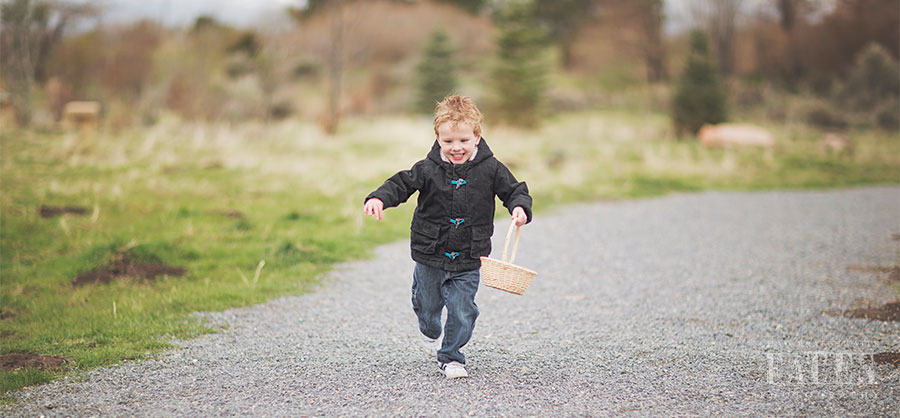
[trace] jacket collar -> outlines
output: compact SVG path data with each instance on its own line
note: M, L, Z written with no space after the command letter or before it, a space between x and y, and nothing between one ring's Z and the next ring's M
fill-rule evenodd
M493 153L484 138L482 137L477 147L477 151L473 160L469 161L461 166L473 166L493 156ZM440 146L436 140L433 145L427 156L428 159L430 159L439 165L445 167L449 167L453 163L443 161L441 157Z

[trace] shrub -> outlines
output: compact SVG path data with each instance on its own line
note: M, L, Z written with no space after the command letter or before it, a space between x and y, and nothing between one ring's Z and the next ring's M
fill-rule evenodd
M313 78L317 77L321 71L320 65L318 63L311 61L304 61L299 63L292 69L291 73L291 77L298 80L300 79Z
M900 101L895 100L887 102L880 108L876 114L876 122L879 128L890 131L897 131L900 127Z
M819 128L830 129L842 129L847 127L848 123L845 119L834 111L831 107L826 104L818 104L811 107L806 114L806 122L811 125Z
M278 120L286 119L294 113L294 107L290 102L286 101L280 101L270 106L268 115L271 119Z
M702 31L696 30L691 34L691 52L677 86L672 105L672 118L675 130L680 135L685 132L696 134L702 125L708 123L713 124L725 121L727 117L726 102L726 94L724 88L720 82L715 68L709 56L707 36Z

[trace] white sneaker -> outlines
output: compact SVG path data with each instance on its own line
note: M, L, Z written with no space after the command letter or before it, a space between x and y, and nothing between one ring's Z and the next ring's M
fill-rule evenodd
M445 376L448 379L463 378L468 377L468 374L464 367L464 365L456 361L452 361L448 363L441 363L440 366L441 371Z
M438 351L441 345L440 339L432 339L427 337L423 335L420 341L420 347L429 355L436 358Z

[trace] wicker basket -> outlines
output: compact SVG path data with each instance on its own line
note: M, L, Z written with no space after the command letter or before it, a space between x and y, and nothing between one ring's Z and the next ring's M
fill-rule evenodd
M481 280L484 285L518 295L522 295L530 284L537 273L529 269L514 265L513 263L516 255L519 237L519 229L513 220L510 226L504 242L504 247L501 260L496 260L486 257L481 257ZM516 235L511 255L507 261L507 251L512 233L515 228Z

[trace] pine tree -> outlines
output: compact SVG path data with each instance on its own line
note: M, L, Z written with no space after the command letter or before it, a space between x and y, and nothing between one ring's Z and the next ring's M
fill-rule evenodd
M497 97L497 108L494 112L498 118L514 125L533 127L539 123L541 106L546 82L545 77L546 69L543 50L546 43L546 35L535 23L535 15L531 2L510 2L505 10L501 11L497 18L500 34L498 40L498 63L494 73L494 84Z
M424 49L424 57L417 67L418 87L418 97L416 103L416 110L423 113L432 113L437 103L447 96L453 93L457 87L457 81L453 56L453 51L444 32L440 30L433 32Z
M704 123L714 124L727 120L726 97L724 86L720 83L716 69L709 55L707 36L702 31L696 30L691 34L691 53L681 76L673 99L672 116L674 127L679 136L684 133L696 134Z
M837 99L839 105L854 111L869 112L879 107L883 103L900 99L900 67L887 50L876 43L871 43L857 55L855 64L851 69L838 92Z

